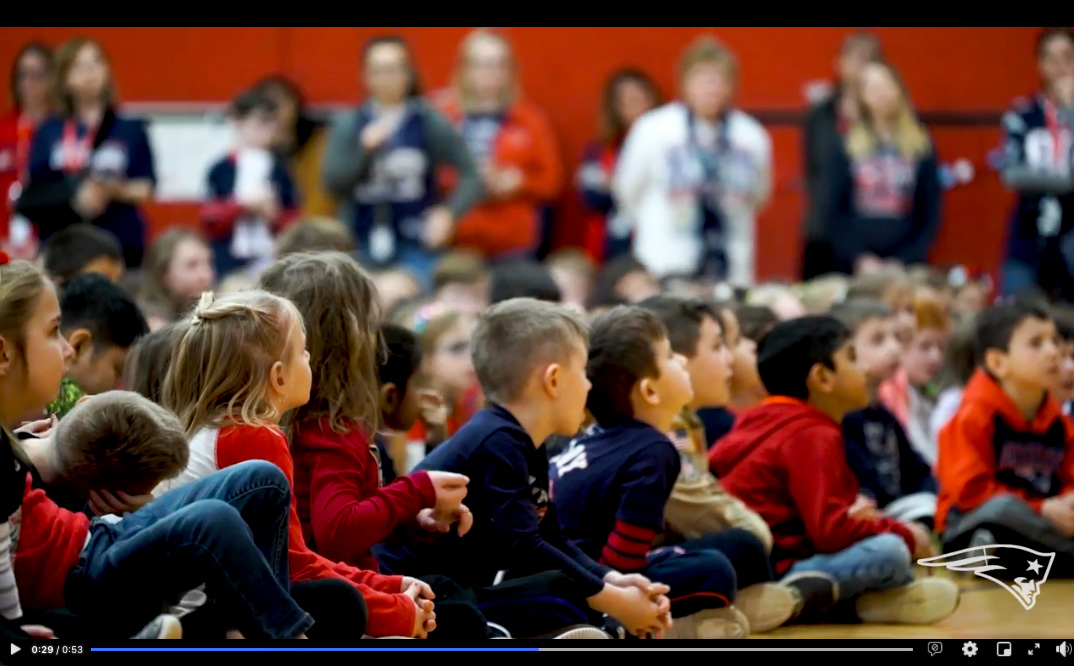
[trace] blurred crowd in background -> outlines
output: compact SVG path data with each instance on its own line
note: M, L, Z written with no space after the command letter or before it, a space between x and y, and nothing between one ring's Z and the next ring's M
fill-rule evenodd
M207 198L201 210L201 233L167 232L148 249L144 206L154 194L154 158L144 122L119 111L111 64L101 44L77 37L55 48L39 43L27 44L11 67L11 112L0 120L0 186L9 204L0 233L11 256L32 258L72 225L87 223L110 234L122 250L115 267L160 323L175 317L189 298L216 284L228 292L254 283L260 270L291 243L313 243L348 251L377 276L387 305L441 292L446 275L479 274L478 266L521 272L544 260L567 300L587 308L640 299L652 290L669 289L788 308L787 294L806 301L847 283L841 276L908 272L974 300L1037 289L1053 300L1074 296L1071 131L1074 110L1074 38L1069 28L1046 28L1036 42L1041 87L1016 100L1004 118L1003 179L1017 193L999 282L960 268L924 268L941 223L944 189L972 177L969 164L944 165L894 63L885 60L882 42L869 31L849 32L843 41L832 91L809 111L805 127L802 283L756 284L757 218L772 190L772 143L762 124L734 106L740 70L734 53L710 36L683 46L674 99L664 99L649 74L634 67L608 73L598 132L580 165L564 164L546 116L520 91L511 44L493 30L474 30L458 46L453 77L444 92L426 95L407 41L390 35L371 39L361 50L366 101L325 124L309 114L299 82L270 75L237 94L230 105L235 147L205 174ZM552 201L572 185L588 211L581 247L551 251Z

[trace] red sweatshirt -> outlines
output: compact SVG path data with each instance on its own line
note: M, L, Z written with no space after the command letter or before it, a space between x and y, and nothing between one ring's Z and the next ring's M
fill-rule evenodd
M331 578L345 579L361 592L369 611L366 633L371 636L409 636L413 630L415 608L413 602L401 592L402 577L381 575L327 559L315 553L306 545L297 513L297 503L292 493L289 523L289 563L292 583ZM242 425L227 427L219 430L206 428L197 432L190 440L190 461L186 470L174 481L164 486L161 490L184 485L221 469L249 460L263 460L273 463L283 471L293 488L294 482L294 466L285 435L278 427L255 427Z
M42 489L33 489L31 476L27 473L22 504L22 514L14 560L14 572L24 610L43 611L65 608L64 587L68 574L77 564L89 533L89 518L84 514L71 512L61 508L48 498Z
M1021 498L1038 513L1044 499L1074 491L1074 423L1064 417L1059 403L1048 394L1033 421L1027 421L1013 402L996 382L979 370L967 384L959 411L939 433L939 456L936 470L940 487L935 528L941 533L945 528L948 514L953 506L964 514L977 508L990 498L1000 494L1009 494Z
M334 432L326 420L319 423L306 423L296 428L292 439L295 470L294 490L303 534L310 547L326 557L366 569L378 570L377 562L370 552L373 545L385 540L401 524L413 520L420 510L436 506L436 494L427 472L400 477L388 486L380 487L380 468L374 452L376 446L359 426L344 433Z
M841 427L821 411L804 402L785 397L773 397L739 415L731 432L715 445L709 455L710 468L726 490L743 501L766 521L772 530L774 542L772 557L777 576L782 576L795 562L819 553L836 553L866 538L885 533L896 533L904 539L913 553L915 546L913 535L904 524L892 519L862 520L853 518L847 513L858 495L858 484L846 461Z

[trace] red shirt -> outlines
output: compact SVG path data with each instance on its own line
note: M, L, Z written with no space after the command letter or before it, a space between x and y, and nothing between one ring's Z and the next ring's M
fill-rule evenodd
M935 528L940 533L945 527L949 511L954 507L964 514L976 509L989 499L1001 494L1009 494L1021 499L1038 513L1045 498L1074 491L1074 423L1064 416L1058 402L1048 394L1035 417L1029 422L1000 386L980 369L967 384L959 411L940 432L938 440L939 453L936 471L940 487Z
M858 495L858 484L846 461L843 438L840 425L810 404L785 397L774 397L740 414L731 432L714 446L709 455L710 467L726 491L739 498L762 517L772 529L774 543L772 555L776 576L782 576L795 562L819 553L836 553L866 538L885 533L896 533L905 540L912 554L915 549L914 537L905 525L892 519L864 520L853 518L847 513Z
M21 520L14 560L14 572L24 610L41 611L65 608L64 588L68 574L77 564L89 533L89 519L85 514L66 511L48 498L43 490L32 488L32 477L27 473L22 506Z
M30 151L36 127L28 120L21 117L17 110L0 117L0 196L3 200L0 210L0 238L8 238L10 216L14 213L11 196L12 187L17 183L26 181L28 172Z
M292 493L289 521L289 563L292 583L331 578L345 579L361 592L369 611L366 633L371 636L409 636L413 630L415 608L412 601L401 593L402 580L401 576L384 576L325 558L315 553L306 545L297 511L297 503ZM219 429L202 429L190 440L190 462L187 469L178 479L180 485L202 477L217 469L221 469L249 460L263 460L273 463L284 472L290 484L294 487L294 465L286 438L282 430L274 426L258 427L239 425Z
M293 450L295 468L294 491L303 535L312 548L329 559L345 562L365 569L378 570L377 560L370 553L372 546L387 539L398 526L413 520L420 510L435 507L436 494L427 472L420 472L400 477L388 486L381 487L378 458L373 452L377 447L358 426L344 433L335 433L325 419L320 423L306 423L294 429Z

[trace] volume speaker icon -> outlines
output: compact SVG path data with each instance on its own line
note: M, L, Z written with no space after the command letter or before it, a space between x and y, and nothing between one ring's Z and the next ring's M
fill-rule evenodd
M1056 647L1056 652L1060 654L1061 656L1066 657L1070 656L1074 652L1074 648L1068 642L1064 641L1064 642L1057 646Z

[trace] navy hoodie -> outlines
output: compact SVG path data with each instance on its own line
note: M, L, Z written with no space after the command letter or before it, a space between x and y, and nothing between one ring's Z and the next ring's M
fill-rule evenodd
M905 431L894 415L882 406L873 406L844 416L842 426L848 463L858 481L862 492L873 496L879 508L883 508L896 499L919 492L937 492L937 485L929 466L910 444Z
M508 571L511 578L551 571L562 571L576 586L577 592L586 597L599 593L604 586L603 576L610 570L596 563L564 536L548 491L548 459L545 451L535 446L531 438L509 411L495 404L478 412L452 438L436 447L416 469L456 472L470 477L465 504L473 514L473 528L463 539L453 532L426 543L387 544L376 551L381 562L387 569L415 576L443 574L465 588L492 585L499 571Z
M839 268L850 272L856 259L866 253L899 260L908 265L925 263L939 228L942 195L935 153L930 152L914 161L904 158L893 147L881 146L871 155L859 160L851 160L842 141L832 146L831 162L823 177L820 195L824 197L820 210L822 224L828 225L822 236L830 240Z

